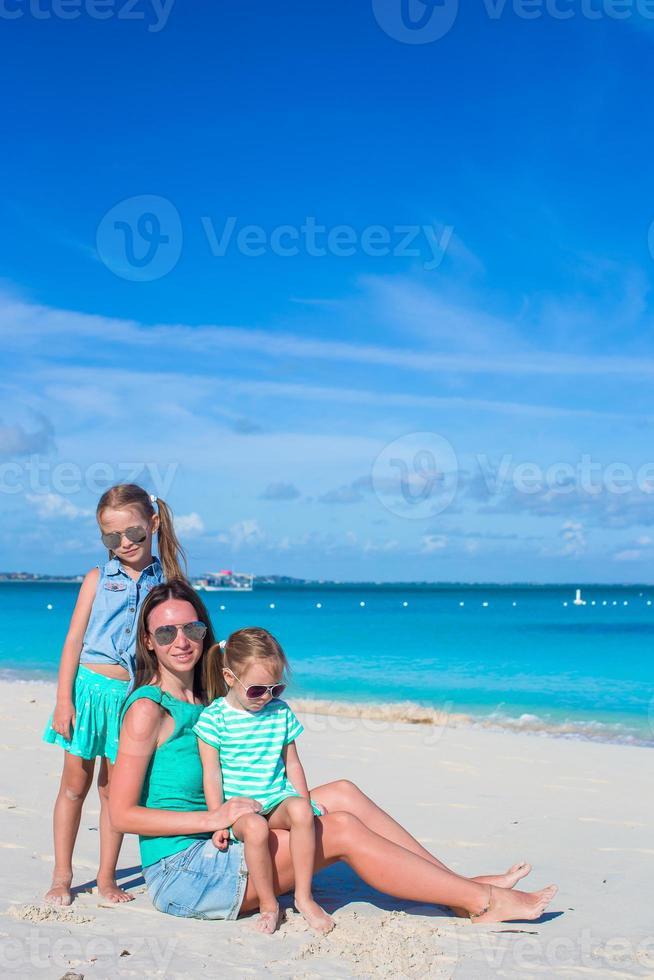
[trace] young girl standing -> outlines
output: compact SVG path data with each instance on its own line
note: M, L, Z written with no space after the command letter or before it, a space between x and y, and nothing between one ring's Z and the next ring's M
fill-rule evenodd
M171 513L166 504L132 483L112 487L101 496L96 512L102 541L109 552L108 562L90 571L83 580L62 652L58 678L56 706L42 738L65 749L63 771L53 817L55 861L52 883L45 900L66 906L72 902L72 858L84 801L92 783L96 756L101 758L98 785L100 800L100 857L97 881L99 894L111 902L129 901L132 897L117 886L115 872L123 835L112 829L108 813L108 791L111 768L117 753L120 711L134 676L136 629L141 604L152 588L166 579L183 577L179 563L185 558L176 537ZM152 539L157 534L160 559L152 555Z
M290 831L290 850L295 880L295 906L315 931L322 935L333 929L334 921L313 898L312 881L315 858L314 816L321 816L324 810L310 798L306 778L295 743L303 728L289 706L280 699L286 685L281 681L289 665L280 645L270 633L260 628L244 628L232 634L225 643L222 671L227 692L225 697L217 697L201 714L193 730L197 735L204 776L204 790L208 809L217 811L226 800L243 797L255 799L261 806L261 812L242 815L231 827L232 839L243 841L247 868L260 900L259 931L272 935L279 926L279 907L275 893L272 861L269 849L269 827ZM212 840L220 850L225 846L226 837L223 831L217 831ZM209 651L210 676L216 675L210 663L220 654L218 645Z

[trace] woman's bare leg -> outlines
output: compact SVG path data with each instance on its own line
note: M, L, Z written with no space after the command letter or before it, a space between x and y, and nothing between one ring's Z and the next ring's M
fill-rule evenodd
M351 813L375 833L401 846L444 870L451 871L441 861L427 850L407 831L403 827L362 792L355 784L348 780L337 780L311 790L311 796L316 802L324 804L328 811L343 811ZM472 879L478 882L511 888L531 871L531 866L524 861L511 867L506 873L498 875L479 876Z
M134 897L119 887L115 876L118 859L124 835L114 830L110 822L108 801L112 764L104 757L101 762L97 783L100 802L99 834L100 838L100 861L97 876L98 891L101 896L112 903L132 901Z
M70 905L72 901L71 885L73 876L72 861L74 847L79 828L83 804L92 782L95 760L85 760L64 750L64 763L60 786L53 813L53 827L55 862L51 886L45 896L47 902L60 905Z
M476 921L504 921L514 919L537 919L557 891L554 885L535 893L526 893L487 885L464 878L443 869L371 831L351 814L338 812L316 819L316 870L343 859L367 884L387 894L406 900L459 907L478 917ZM273 861L275 888L279 895L293 887L293 872L288 835L285 831L270 831L270 846ZM241 912L246 913L258 907L258 899L254 887L248 882ZM490 901L491 908L482 915Z

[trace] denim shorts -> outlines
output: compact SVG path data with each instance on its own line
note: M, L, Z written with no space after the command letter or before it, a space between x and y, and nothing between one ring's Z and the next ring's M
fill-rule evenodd
M143 874L152 902L157 910L176 916L206 919L236 919L242 903L247 883L248 875L242 842L230 843L226 851L217 850L211 839L196 841L185 849L144 868Z

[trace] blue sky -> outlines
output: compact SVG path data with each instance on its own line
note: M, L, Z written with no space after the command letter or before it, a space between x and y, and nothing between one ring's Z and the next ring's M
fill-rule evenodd
M598 0L524 7L514 3L409 3L409 13L431 27L456 12L451 29L426 43L400 21L400 1L216 5L205 11L179 4L108 2L99 21L92 3L5 0L0 35L1 122L9 147L2 156L0 267L0 569L82 572L101 557L92 517L105 482L133 478L171 502L195 572L220 567L321 578L528 581L648 581L654 549L654 468L651 353L654 197L651 188L654 21L642 6Z

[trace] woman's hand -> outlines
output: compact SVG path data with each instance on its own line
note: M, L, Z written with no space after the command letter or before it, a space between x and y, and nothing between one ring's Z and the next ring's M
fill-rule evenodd
M251 813L257 813L261 811L262 807L260 803L253 799L242 797L234 797L216 809L207 812L207 830L212 831L225 829L233 825L235 821L244 815Z
M69 699L56 702L52 722L52 729L66 739L70 740L75 723L76 713L72 701Z

